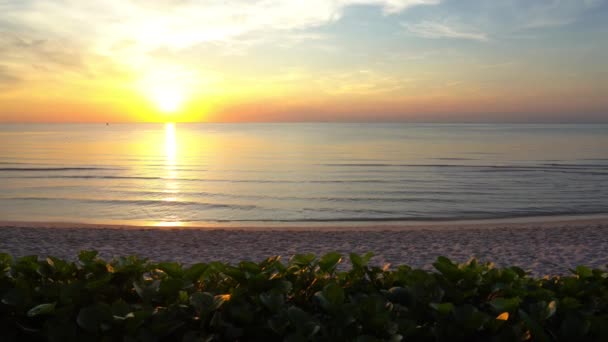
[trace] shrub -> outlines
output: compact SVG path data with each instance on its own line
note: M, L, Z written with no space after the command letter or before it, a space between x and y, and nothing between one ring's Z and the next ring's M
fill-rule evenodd
M546 341L608 341L608 272L581 267L576 268L571 276L533 278L517 267L499 268L472 260L464 264L456 264L441 256L434 264L436 271L432 272L401 266L391 269L367 265L372 254L350 256L351 267L345 271L336 269L343 257L335 252L318 258L311 254L293 256L285 265L275 256L258 263L244 261L234 265L215 262L195 264L187 267L173 262L156 263L132 256L118 258L109 262L99 259L94 251L80 252L77 262L31 256L14 259L6 254L0 254L0 328L3 341L22 340L74 341L79 340L166 341L247 341L251 340L322 341L510 341L523 340Z

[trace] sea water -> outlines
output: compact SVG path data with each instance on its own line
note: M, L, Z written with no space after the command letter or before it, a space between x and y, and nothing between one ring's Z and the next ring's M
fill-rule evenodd
M247 225L352 222L460 220L608 213L608 125L464 124L362 124L290 124L0 124L0 221L73 222L115 224L200 225L223 223Z

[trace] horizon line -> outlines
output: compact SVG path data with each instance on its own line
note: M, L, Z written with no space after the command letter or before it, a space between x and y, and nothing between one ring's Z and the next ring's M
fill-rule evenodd
M178 124L420 124L431 125L435 124L442 125L455 125L460 124L465 125L469 124L488 125L494 124L517 125L540 125L544 124L557 125L577 125L608 124L608 118L604 121L511 121L398 121L400 120L388 121L319 121L315 120L311 121L215 121L173 121L169 120L165 121L94 121L46 122L42 121L38 122L25 122L14 121L0 122L0 125L34 125L38 124L43 125L60 124L86 124L95 125L118 124L165 124L169 123Z

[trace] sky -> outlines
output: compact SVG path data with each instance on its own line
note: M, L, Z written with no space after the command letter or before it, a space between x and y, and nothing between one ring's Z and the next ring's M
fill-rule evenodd
M86 0L0 0L0 122L227 122L374 121L439 122L608 122L608 0L309 0L305 1L249 0Z

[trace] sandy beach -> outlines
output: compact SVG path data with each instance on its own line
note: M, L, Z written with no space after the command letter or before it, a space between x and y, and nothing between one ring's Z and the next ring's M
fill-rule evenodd
M375 254L373 262L380 265L388 263L393 265L406 264L429 269L437 256L443 255L461 263L475 257L483 261L491 261L500 266L516 265L537 275L569 273L568 269L581 265L604 268L608 265L608 217L592 218L475 222L340 226L292 227L186 227L146 227L95 225L62 223L0 222L0 252L9 253L15 256L34 255L44 256L51 255L74 260L79 250L90 249L98 250L104 259L124 255L137 255L157 261L171 260L185 263L217 261L236 262L243 260L259 261L269 256L280 255L286 259L297 253L313 253L322 254L330 251L363 253L370 251Z

